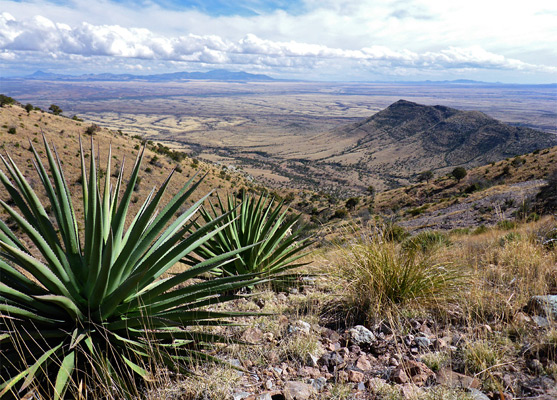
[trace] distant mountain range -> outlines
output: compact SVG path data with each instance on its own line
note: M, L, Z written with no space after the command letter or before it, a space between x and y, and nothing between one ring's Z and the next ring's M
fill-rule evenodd
M526 128L508 125L477 111L463 111L443 106L427 106L400 99L390 106L365 120L333 130L319 139L332 143L353 143L341 150L337 150L316 161L320 163L355 168L363 173L380 178L388 188L409 183L414 176L422 171L430 170L443 172L460 165L467 168L483 165L510 157L557 145L557 135Z
M66 75L39 71L21 78L31 80L81 81L137 81L160 82L174 81L195 80L241 81L275 81L275 79L266 75L260 74L253 74L240 71L239 72L231 71L224 69L217 69L206 72L182 72L147 75L121 74L104 73L100 74Z

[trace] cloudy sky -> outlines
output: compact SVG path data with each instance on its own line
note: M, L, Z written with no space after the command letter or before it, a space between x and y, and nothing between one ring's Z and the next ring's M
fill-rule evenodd
M557 82L557 1L550 0L275 0L148 0L135 2L126 0L0 0L0 72L2 76L22 75L39 70L68 74L108 72L144 74L183 71L202 71L221 68L266 74L278 78L325 80L379 80L384 81L466 79L522 83L540 83Z

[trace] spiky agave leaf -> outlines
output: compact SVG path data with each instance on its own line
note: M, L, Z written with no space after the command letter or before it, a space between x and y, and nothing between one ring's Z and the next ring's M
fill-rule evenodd
M10 398L31 387L37 388L48 398L63 399L70 383L77 385L94 378L126 384L138 377L149 378L146 370L154 345L165 365L182 370L187 361L211 358L202 350L211 344L226 339L194 328L222 323L222 319L238 314L211 311L207 306L232 300L237 289L261 280L255 273L184 285L188 281L216 268L224 268L241 249L236 249L206 258L180 274L163 277L173 265L224 231L232 221L226 214L189 233L196 214L208 194L176 217L177 213L201 182L193 178L162 208L161 201L170 181L172 172L158 190L151 192L131 222L126 226L133 189L137 180L144 149L139 152L127 184L123 183L123 163L113 187L109 154L104 185L99 178L92 141L88 174L82 146L81 153L84 232L79 230L71 192L63 173L58 155L43 136L47 165L31 145L36 169L52 210L52 221L38 195L9 156L1 157L0 181L11 198L10 204L0 200L0 204L33 245L28 247L4 222L0 222L0 397Z
M198 257L205 259L245 248L236 256L232 262L217 268L212 272L230 276L251 273L277 274L305 264L296 262L308 253L303 252L311 243L308 239L302 240L300 231L291 231L300 216L287 220L287 210L283 206L283 201L276 202L266 194L258 197L244 193L240 202L233 194L228 196L225 203L217 195L217 204L210 204L210 209L201 208L201 214L206 223L214 223L217 219L222 220L218 225L224 228L188 256L186 262L194 265Z

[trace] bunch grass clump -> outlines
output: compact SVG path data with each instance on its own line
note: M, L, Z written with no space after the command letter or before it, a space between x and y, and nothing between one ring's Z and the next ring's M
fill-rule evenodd
M226 342L230 339L203 330L204 326L227 324L223 319L248 314L211 310L211 306L236 299L236 290L261 281L256 275L236 275L205 281L195 279L216 268L223 268L241 249L210 256L173 275L166 274L174 265L227 227L226 214L192 230L193 220L207 195L178 214L200 183L193 178L164 206L161 201L168 187L172 173L157 190L153 189L134 217L127 214L137 180L144 151L140 151L127 183L124 179L124 162L115 178L111 172L111 155L109 150L103 183L98 168L92 142L88 170L82 147L80 153L83 221L77 219L76 206L72 199L73 191L67 183L58 154L51 149L44 137L46 164L31 144L35 166L47 205L42 204L38 193L9 156L1 157L0 181L11 199L0 203L13 222L12 228L0 220L0 398L21 398L28 390L45 399L94 396L90 389L100 385L127 398L135 395L137 383L152 381L154 360L172 371L187 373L191 365L200 360L217 360L206 352L214 343Z
M409 306L416 307L436 306L446 304L461 290L466 283L466 276L460 272L449 263L435 263L427 256L403 250L400 245L389 241L384 241L380 234L373 234L368 235L364 234L357 239L338 246L339 259L336 274L344 288L344 292L350 304L359 313L365 315L376 314L387 309L392 309Z

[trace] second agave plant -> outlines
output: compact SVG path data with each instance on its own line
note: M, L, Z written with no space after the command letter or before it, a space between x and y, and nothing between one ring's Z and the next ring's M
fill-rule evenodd
M218 274L233 275L252 273L276 274L305 264L297 262L306 254L302 251L312 243L307 239L301 240L301 231L292 231L300 217L287 219L287 209L283 205L283 201L276 202L267 195L256 196L247 194L244 190L240 201L236 196L229 195L224 203L218 195L216 203L211 203L210 209L202 208L201 213L206 223L212 224L220 220L219 224L223 229L200 246L192 253L203 259L209 259L213 257L242 249L231 262L212 271ZM188 263L196 263L197 258L190 255L188 259Z
M168 368L184 372L191 361L212 358L204 350L216 342L228 340L201 329L204 325L224 324L222 318L238 315L230 312L217 312L207 307L234 299L234 291L259 281L255 274L236 275L203 282L193 279L216 268L225 268L230 259L242 250L238 248L207 257L180 273L169 275L168 270L186 256L224 232L231 223L227 214L212 220L190 233L194 217L207 195L196 202L184 212L178 213L199 184L192 179L165 205L160 204L172 175L158 189L151 192L135 216L127 218L133 190L137 181L144 149L139 154L128 181L124 183L123 164L116 178L112 178L109 152L104 184L99 176L92 142L88 169L81 149L81 185L83 220L78 222L76 207L72 201L71 190L63 174L62 162L44 139L46 164L31 146L43 193L37 193L9 155L1 158L0 180L11 199L0 204L13 222L10 226L0 220L0 398L20 398L30 391L49 399L77 397L100 381L112 390L122 388L121 396L128 397L137 380L150 379L149 366L154 347L161 362ZM40 194L49 201L46 207L40 202Z

